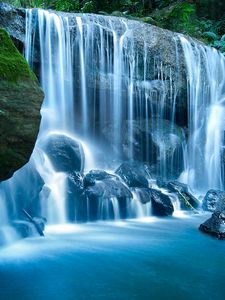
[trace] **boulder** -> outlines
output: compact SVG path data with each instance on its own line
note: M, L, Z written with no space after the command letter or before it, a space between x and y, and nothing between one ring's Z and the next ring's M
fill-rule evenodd
M219 212L219 211L215 211L210 218L202 224L200 225L199 230L203 232L213 236L219 239L225 239L225 214Z
M146 189L149 185L149 180L151 180L151 178L149 170L147 165L136 162L125 162L117 169L115 173L125 182L127 186L132 187L146 187Z
M200 225L199 230L216 237L219 239L224 239L225 237L225 193L221 193L219 196L219 198L217 201L216 206L212 207L215 208L215 209L211 217L212 218L210 218L202 224Z
M100 174L99 170L96 174L96 179L93 178L93 172L91 173L92 177L92 181L90 185L85 189L85 196L87 200L88 216L88 220L107 219L121 218L125 218L127 213L126 210L127 204L132 197L132 194L129 190L117 177L112 175L104 172ZM99 180L100 177L104 179Z
M101 199L108 200L114 198L121 199L132 198L132 194L128 189L121 181L113 179L105 179L105 180L94 182L96 183L92 186L88 187L86 190L87 197L90 199Z
M33 149L39 129L40 119L40 110L44 94L40 88L36 78L23 57L16 48L5 30L0 29L0 180L4 180L10 178L16 170L23 166L29 159Z
M170 198L166 195L164 194L160 191L154 189L150 189L151 195L152 209L153 215L160 216L169 216L173 214L174 210L174 208Z
M102 170L91 170L90 172L85 175L83 182L85 187L93 186L96 182L97 181L101 181L107 179L116 179L116 176L108 173Z
M211 211L211 212L215 211L217 204L220 200L221 199L225 196L225 192L217 190L210 189L206 194L203 200L202 205L203 210L207 211Z
M179 200L181 204L181 209L186 210L194 210L198 208L199 206L199 202L192 194L189 190L189 189L188 185L181 183L177 181L171 181L173 182L169 182L167 185L168 190L172 192L177 194L179 198Z
M56 172L64 172L69 174L75 172L83 172L84 166L84 154L82 146L79 142L74 139L62 134L50 134L45 139L41 141L43 150L50 160Z

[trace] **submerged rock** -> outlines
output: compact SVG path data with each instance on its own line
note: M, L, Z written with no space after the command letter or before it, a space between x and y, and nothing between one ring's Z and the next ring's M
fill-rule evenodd
M203 210L207 211L211 211L211 212L215 211L217 204L220 200L222 198L224 198L225 194L225 192L217 190L210 189L206 194L203 200L202 206Z
M174 208L171 200L168 196L157 190L151 189L150 190L151 194L151 198L153 215L160 216L169 216L173 214L174 210Z
M40 109L44 96L42 91L39 86L36 78L23 57L18 51L11 40L8 34L2 29L0 29L0 113L0 180L7 179L12 176L14 172L25 164L29 159L35 143L38 132L40 120Z
M44 152L48 155L48 157L53 165L55 171L59 172L72 173L75 171L79 172L83 172L84 166L84 154L82 146L79 142L74 139L62 134L52 134L47 137L47 139L43 141L43 147Z
M147 165L136 162L125 162L117 169L115 173L130 187L148 187L149 185L149 181L151 178L149 170Z

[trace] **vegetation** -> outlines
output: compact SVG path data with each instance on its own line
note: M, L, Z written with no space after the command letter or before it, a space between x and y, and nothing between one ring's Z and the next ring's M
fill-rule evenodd
M67 0L11 0L10 3L16 6L49 8L69 12L100 13L139 19L145 22L167 29L187 34L200 40L212 46L225 53L225 0L138 0Z
M14 45L7 32L4 30L0 28L0 80L14 82L25 79L30 78L35 81L35 76L31 70L23 57L19 52Z

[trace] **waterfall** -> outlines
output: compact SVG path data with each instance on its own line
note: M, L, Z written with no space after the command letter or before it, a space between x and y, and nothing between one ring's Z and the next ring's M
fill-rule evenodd
M180 38L184 53L187 67L188 95L189 133L189 138L186 163L186 181L195 191L204 192L210 188L224 190L224 154L225 110L225 57L216 50L188 40L183 37Z
M12 179L2 184L0 191L1 204L7 212L4 202L5 197L13 209L8 219L18 218L21 210L28 203L51 223L65 223L69 221L66 200L68 179L70 175L65 171L58 171L49 158L44 145L51 135L63 135L81 144L85 154L85 172L95 168L113 171L124 161L139 161L149 164L152 175L165 181L176 179L180 176L180 180L186 183L197 193L205 193L209 188L224 189L224 143L225 59L217 51L188 39L181 35L174 34L170 41L173 62L164 61L160 51L164 51L158 44L156 52L151 46L156 42L146 38L151 32L152 28L138 40L136 26L141 26L139 22L119 18L85 14L66 14L34 9L26 12L26 38L25 57L38 76L45 94L45 98L41 111L42 118L38 138L30 162L15 174ZM151 216L151 203L141 204L138 193L134 193L127 215L133 217ZM98 212L99 218L107 219L113 210L114 218L120 218L118 199L112 197L108 202L99 202ZM188 119L187 123L180 106L188 104ZM181 92L181 81L185 88L182 76L187 80L187 101L186 94ZM90 204L88 200L84 212L88 220ZM79 220L79 216L74 212L73 220ZM172 199L176 207L178 201Z

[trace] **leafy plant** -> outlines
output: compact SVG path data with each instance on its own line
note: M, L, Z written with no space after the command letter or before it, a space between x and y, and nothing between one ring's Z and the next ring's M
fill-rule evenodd
M179 21L183 21L185 27L187 27L189 23L190 17L194 14L196 10L194 5L189 3L183 3L175 6L172 11L171 11L169 16L172 18L174 18Z
M79 11L80 7L79 5L79 1L77 0L78 1L70 0L57 0L54 4L54 8L59 11L63 11L67 12L74 11Z

